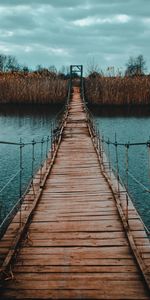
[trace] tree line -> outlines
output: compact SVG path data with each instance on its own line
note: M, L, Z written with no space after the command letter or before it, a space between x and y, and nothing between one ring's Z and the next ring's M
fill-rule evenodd
M34 70L30 70L28 66L26 65L21 65L18 61L15 56L11 55L8 55L0 54L0 71L1 73L12 72L22 72L27 74L30 73L36 73L47 76L50 75L54 77L58 77L61 79L68 79L70 75L69 67L64 66L63 65L59 71L58 71L54 65L50 65L49 67L44 67L40 64L37 65Z
M134 76L141 76L145 75L147 70L146 63L146 62L142 54L139 55L135 57L131 56L130 56L126 64L125 65L125 70L123 71L120 69L119 68L115 70L115 67L113 66L109 66L106 70L106 71L101 70L98 64L96 62L95 64L94 58L88 62L87 67L87 71L88 75L87 76L93 77L99 75L103 76L104 77L115 77L122 76L120 77L127 76L131 77Z
M125 66L125 71L123 75L128 76L138 76L145 75L146 69L147 71L146 62L142 54L141 54L136 57L130 56L132 57L129 57L128 61ZM29 67L27 65L23 65L19 64L19 63L15 56L11 55L8 55L0 54L0 72L17 72L21 71L25 73L29 73L30 71ZM31 72L37 72L45 75L50 73L58 76L62 79L68 79L69 77L70 71L69 67L64 66L63 65L59 71L58 71L54 65L50 65L49 67L44 67L40 64L38 64L34 70L31 70ZM98 65L93 62L95 61L93 61L89 63L87 67L88 75L93 75L97 73L101 73L101 75L105 76L104 72L103 71L99 71L99 69ZM114 67L108 67L107 70L107 75L108 73L111 78L111 76L115 76ZM118 69L118 74L116 75L122 75L120 71Z

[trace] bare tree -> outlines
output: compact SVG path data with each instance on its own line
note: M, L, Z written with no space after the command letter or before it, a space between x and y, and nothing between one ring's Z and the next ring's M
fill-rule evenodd
M36 71L39 72L40 72L45 68L40 64L39 63L36 67Z
M5 71L7 56L6 55L0 54L0 72L4 72Z
M20 69L19 63L18 62L16 58L14 57L16 56L8 55L6 61L6 71L19 71Z
M140 55L136 58L137 72L139 75L143 75L145 72L147 68L146 67L146 61L144 59L143 55Z
M99 73L99 67L97 63L95 61L94 57L92 58L90 58L87 63L87 68L86 66L87 71L88 75L87 73L88 76L92 74Z
M29 67L27 65L23 65L22 67L22 71L27 74L28 72L29 74Z
M51 72L57 74L57 70L55 66L53 65L52 65L48 67L49 72Z
M125 75L127 76L144 75L146 70L146 61L144 59L143 55L140 55L138 56L134 58L135 57L130 57L127 64L126 65L127 69L126 67Z

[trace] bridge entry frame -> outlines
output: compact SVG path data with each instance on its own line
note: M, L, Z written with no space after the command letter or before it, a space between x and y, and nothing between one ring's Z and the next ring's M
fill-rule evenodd
M79 72L80 84L82 87L83 73L83 65L70 65L70 80L72 84L72 79L74 79L77 77L74 75L78 75Z

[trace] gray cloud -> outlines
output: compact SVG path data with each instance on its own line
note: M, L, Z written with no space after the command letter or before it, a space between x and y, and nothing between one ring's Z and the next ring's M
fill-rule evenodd
M116 0L43 0L1 0L0 5L0 20L1 24L0 31L0 53L3 53L15 55L21 63L25 63L33 67L38 64L42 64L46 66L54 64L59 68L64 65L79 63L86 65L88 60L94 57L96 62L105 69L109 66L124 67L126 62L130 56L135 56L142 53L147 61L147 65L150 70L149 51L150 17L149 18L150 4L149 0L128 0L124 1Z

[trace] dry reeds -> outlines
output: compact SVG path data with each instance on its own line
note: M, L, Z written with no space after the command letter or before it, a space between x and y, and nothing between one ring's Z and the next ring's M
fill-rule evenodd
M44 104L51 103L62 103L66 99L67 93L67 81L59 78L58 76L47 76L43 74L36 73L32 73L24 74L20 72L14 73L0 73L0 103L40 103Z
M150 76L124 77L104 77L100 75L95 76L90 76L85 79L85 85L86 97L89 103L96 104L107 105L146 105L150 104Z

